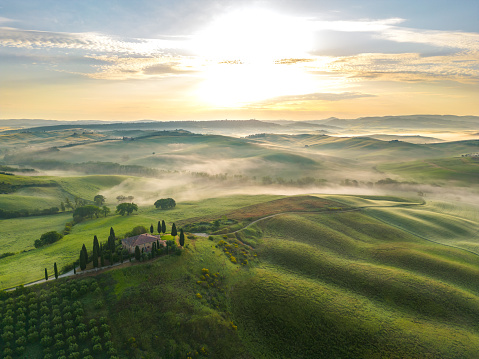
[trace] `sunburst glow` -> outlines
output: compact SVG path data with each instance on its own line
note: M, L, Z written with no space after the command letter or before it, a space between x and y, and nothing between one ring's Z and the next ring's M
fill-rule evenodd
M290 17L262 10L241 10L224 15L194 37L194 48L196 53L208 60L209 65L204 73L204 81L198 89L199 96L203 101L215 106L226 107L232 107L294 92L307 92L312 90L311 82L303 71L290 65L279 65L275 62L282 59L299 58L307 58L312 42L312 31L307 20L298 18Z

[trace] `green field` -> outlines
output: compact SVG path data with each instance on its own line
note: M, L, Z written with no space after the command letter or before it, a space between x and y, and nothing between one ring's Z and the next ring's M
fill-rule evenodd
M139 212L129 216L112 215L91 220L87 220L74 226L72 232L53 244L36 249L33 246L33 242L43 233L53 230L61 232L66 222L71 221L72 217L71 213L48 216L21 218L1 220L2 228L2 234L0 242L0 253L11 252L18 253L13 256L0 259L0 273L2 273L2 288L7 288L27 283L43 278L43 271L45 267L51 268L55 261L60 269L78 259L80 249L84 243L91 251L94 234L101 241L107 241L110 227L114 228L117 235L122 236L136 226L141 225L149 228L151 224L156 228L158 220L164 220L170 229L173 222L178 222L188 218L209 215L215 218L220 218L229 211L259 202L262 202L278 198L278 196L263 196L239 196L214 198L198 202L187 202L179 204L175 209L164 211L158 210L154 206L140 207ZM25 250L29 252L21 252Z
M434 159L401 163L389 164L383 164L377 167L379 170L398 175L405 179L418 181L427 183L452 181L462 186L468 186L473 183L476 183L479 176L479 160L469 157L458 157L454 158Z
M82 300L88 319L100 310L108 316L115 347L123 357L160 356L166 357L297 358L413 358L475 358L479 347L479 255L458 248L467 238L471 246L477 239L478 222L470 211L455 205L439 202L424 205L397 197L364 196L290 197L268 196L231 196L179 203L174 210L160 211L152 207L141 207L138 214L123 217L115 215L83 222L73 227L72 233L53 245L1 259L0 268L3 283L15 284L41 278L45 267L51 268L54 260L61 266L76 258L83 243L90 249L94 233L103 241L107 238L111 225L119 236L139 224L148 226L163 218L168 224L226 217L240 219L248 215L253 219L270 216L235 234L215 236L213 241L206 238L188 239L181 256L169 255L141 264L110 270L93 278L102 290L102 306L95 300ZM336 208L367 207L358 211L327 210L334 203ZM32 223L40 224L41 218L24 218ZM13 229L21 224L10 222Z

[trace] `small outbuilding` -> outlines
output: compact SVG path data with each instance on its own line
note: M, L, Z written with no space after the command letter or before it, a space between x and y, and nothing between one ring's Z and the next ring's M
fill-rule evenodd
M122 246L127 249L131 253L135 253L135 247L137 246L145 252L151 251L153 243L159 242L161 246L166 246L166 241L161 239L160 235L154 235L146 233L135 236L126 238L122 240Z

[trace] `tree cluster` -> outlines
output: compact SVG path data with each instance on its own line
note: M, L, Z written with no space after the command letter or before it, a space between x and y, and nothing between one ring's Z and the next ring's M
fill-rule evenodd
M166 209L170 209L175 207L176 205L176 203L174 199L170 198L163 198L165 199L160 199L155 202L154 204L156 208Z
M124 215L126 214L129 215L134 211L138 211L138 206L134 203L120 203L116 208L116 213L118 213L123 216Z
M63 237L63 235L55 231L51 231L49 232L43 233L40 238L40 239L35 240L34 244L35 248L38 248L55 242L59 240Z
M0 209L0 218L7 219L12 218L25 217L34 216L51 215L59 213L59 208L57 207L50 207L52 208L40 209L29 210L25 209L15 211Z

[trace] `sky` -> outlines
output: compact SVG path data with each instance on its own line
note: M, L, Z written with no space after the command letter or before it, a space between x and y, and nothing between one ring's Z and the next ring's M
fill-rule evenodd
M274 1L190 0L0 0L0 119L106 120L110 121L153 120L214 120L218 119L301 120L318 120L330 117L349 118L392 115L425 114L479 115L479 0L364 0L278 0Z

